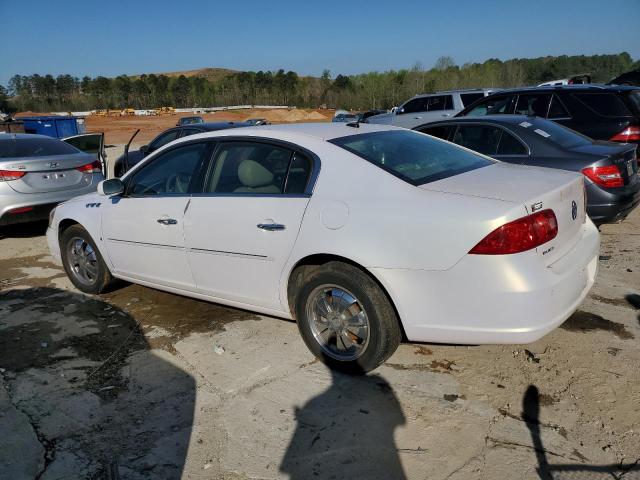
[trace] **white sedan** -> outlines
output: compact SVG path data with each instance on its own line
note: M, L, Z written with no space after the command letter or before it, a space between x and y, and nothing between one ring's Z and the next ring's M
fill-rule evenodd
M121 178L102 181L97 193L78 197L55 208L47 234L51 254L61 262L73 283L81 292L100 293L116 278L172 292L297 321L301 335L312 352L332 367L357 374L376 368L395 351L404 334L409 341L467 344L533 342L559 325L573 313L595 281L600 236L585 212L583 177L575 173L505 164L424 134L388 126L333 123L262 126L206 133L174 141L151 155Z

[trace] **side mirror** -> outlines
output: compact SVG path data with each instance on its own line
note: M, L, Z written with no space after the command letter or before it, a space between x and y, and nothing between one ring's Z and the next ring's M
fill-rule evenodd
M145 155L148 153L149 153L149 145L144 145L139 148L139 151Z
M122 194L124 191L124 183L118 178L114 178L112 179L104 180L98 183L97 190L98 194L105 196L113 196Z

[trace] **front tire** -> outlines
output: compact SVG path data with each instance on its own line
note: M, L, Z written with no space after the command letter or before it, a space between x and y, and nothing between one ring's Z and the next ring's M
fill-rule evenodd
M340 262L330 262L308 272L299 284L300 288L295 297L295 313L300 333L311 352L331 368L350 374L363 374L378 367L396 351L401 339L401 331L396 313L387 296L380 286L366 273L354 266Z
M60 239L60 247L63 266L70 280L77 289L88 294L100 294L114 281L109 270L89 233L79 225L73 225L63 232Z

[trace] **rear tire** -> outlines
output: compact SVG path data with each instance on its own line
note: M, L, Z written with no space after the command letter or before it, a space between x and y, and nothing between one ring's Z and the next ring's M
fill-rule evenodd
M393 307L385 292L369 275L358 268L349 264L333 261L311 270L299 281L300 288L295 295L295 314L300 333L311 352L322 361L333 369L351 374L363 374L376 368L389 358L397 349L402 335L397 316Z
M60 248L63 266L70 280L77 289L88 294L98 294L104 292L113 282L113 278L93 240L87 231L79 225L73 225L63 232L60 239Z

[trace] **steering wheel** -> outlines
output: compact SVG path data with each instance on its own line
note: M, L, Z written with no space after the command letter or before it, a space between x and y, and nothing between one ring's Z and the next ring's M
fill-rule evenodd
M189 174L183 173L175 173L168 178L165 183L165 193L185 193L187 192L191 177Z

